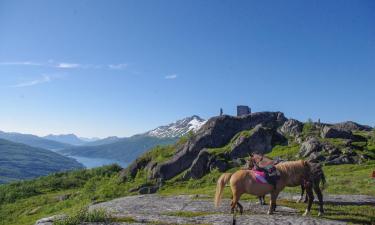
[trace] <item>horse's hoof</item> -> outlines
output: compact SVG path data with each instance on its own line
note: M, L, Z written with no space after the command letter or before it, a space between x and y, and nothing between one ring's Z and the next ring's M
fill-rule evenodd
M320 217L324 215L324 212L319 212L318 215L318 217Z
M267 213L268 215L272 215L273 213L273 212L269 210Z
M310 212L306 210L304 214L302 215L305 216L309 216L310 214Z

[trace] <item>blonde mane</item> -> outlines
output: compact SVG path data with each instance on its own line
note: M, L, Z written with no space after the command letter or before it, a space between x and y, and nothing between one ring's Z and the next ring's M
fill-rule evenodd
M292 161L282 162L276 165L277 170L281 173L281 176L288 177L295 177L301 175L303 175L306 171L304 168L309 165L303 160L299 160L297 161Z

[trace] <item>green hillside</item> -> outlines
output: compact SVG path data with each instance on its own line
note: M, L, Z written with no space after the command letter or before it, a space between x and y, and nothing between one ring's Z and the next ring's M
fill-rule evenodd
M46 175L50 173L73 169L82 168L83 166L79 163L71 158L65 157L52 151L33 147L26 145L9 141L8 140L0 139L0 183L5 183L22 179L30 179Z

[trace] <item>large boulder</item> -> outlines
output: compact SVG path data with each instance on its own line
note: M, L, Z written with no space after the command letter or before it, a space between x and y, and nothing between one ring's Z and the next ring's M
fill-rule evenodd
M198 155L196 159L193 161L191 166L185 174L184 177L184 179L190 179L188 178L198 179L202 177L208 172L209 172L210 166L210 160L211 156L209 152L206 150L202 150Z
M295 137L302 133L303 125L303 123L297 120L293 119L288 119L283 125L280 130L283 134Z
M321 135L322 138L336 138L349 139L353 139L354 137L354 136L350 130L343 129L329 126L325 126L322 130Z
M251 130L249 135L244 134L239 136L234 142L231 147L230 157L233 159L245 157L249 154L253 152L262 153L269 153L272 149L272 140L274 133L275 135L275 130L268 128L262 127L261 125L257 125L254 129Z
M322 150L322 146L318 139L314 137L312 137L307 140L308 141L303 142L301 146L299 151L299 155L303 157L308 157L311 153L315 152L319 152Z
M249 130L255 127L256 125L261 124L266 127L275 129L283 124L286 120L282 112L259 112L258 113L254 113L241 117L236 117L225 115L211 118L198 130L196 134L177 150L175 156L170 160L155 167L152 172L152 178L159 178L163 180L169 179L189 168L202 149L207 148L217 148L226 145L234 135L243 130Z
M335 124L334 125L335 128L347 130L354 131L371 131L373 128L367 125L363 125L356 123L352 121L345 121L347 122L343 122Z
M151 158L138 158L130 164L127 168L120 171L119 176L122 181L126 181L128 177L129 178L134 178L138 172L139 170L143 169L151 162Z

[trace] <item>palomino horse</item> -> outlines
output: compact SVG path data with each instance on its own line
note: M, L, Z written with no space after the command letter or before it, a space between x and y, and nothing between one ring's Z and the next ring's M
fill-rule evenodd
M308 215L310 212L314 197L312 189L314 188L319 200L319 216L324 214L322 194L319 185L313 185L313 181L311 179L313 176L310 163L303 160L284 162L274 165L280 174L280 178L277 182L275 189L273 185L269 184L257 183L254 171L250 170L239 170L232 174L230 173L225 173L221 175L217 182L215 198L215 206L217 207L220 205L224 187L229 181L232 192L231 210L233 213L237 205L240 209L240 212L243 213L243 207L239 202L241 195L246 193L258 196L262 196L269 193L271 194L270 206L269 207L268 214L272 214L276 207L276 200L281 190L283 190L286 186L293 187L303 184L309 197L308 200L308 204L304 215Z

